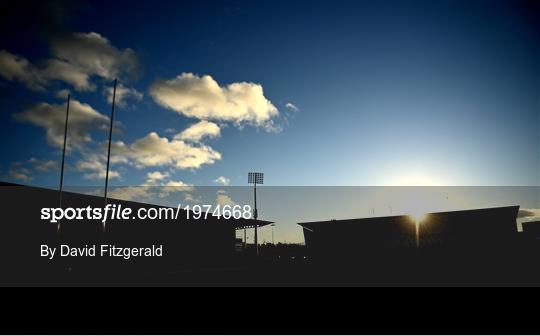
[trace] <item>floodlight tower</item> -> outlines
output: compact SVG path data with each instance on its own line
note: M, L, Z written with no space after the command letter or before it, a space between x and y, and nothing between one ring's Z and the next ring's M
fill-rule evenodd
M257 202L257 197L256 188L257 184L263 184L264 180L264 175L263 173L255 172L252 172L248 173L248 183L254 185L254 211L253 216L255 220L254 229L254 241L256 250L256 254L260 253L259 252L258 241L258 228L257 221L258 217Z

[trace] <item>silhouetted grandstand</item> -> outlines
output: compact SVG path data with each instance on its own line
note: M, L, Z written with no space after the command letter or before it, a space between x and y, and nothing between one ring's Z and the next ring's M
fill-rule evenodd
M409 215L401 216L379 217L299 223L303 227L306 244L312 251L331 252L350 252L360 249L393 249L414 248L418 247L423 248L440 247L451 248L457 246L461 248L478 245L493 247L513 241L518 234L517 229L516 219L519 206L447 212L426 214L417 219ZM417 238L417 225L418 227L418 241Z
M530 235L535 237L536 238L540 238L540 221L527 221L522 223L523 227L523 231L524 231L526 235Z
M539 278L537 269L530 266L537 256L537 243L518 231L516 222L519 206L505 207L434 213L421 216L420 221L410 216L396 216L299 223L303 228L308 253L318 267L327 269L327 273L332 274L340 273L340 278L359 279L391 279L400 283L410 282L416 284L495 283L499 284L514 283L518 279L525 281Z
M0 282L24 283L28 281L41 283L48 281L68 280L72 278L82 278L90 280L104 280L148 277L150 278L174 271L197 270L214 267L225 267L231 264L236 244L235 230L245 227L253 227L255 221L243 219L224 219L210 216L204 220L187 219L183 209L179 220L108 220L104 231L102 222L98 220L61 221L61 230L57 231L58 225L41 219L41 209L45 207L55 208L59 206L59 192L55 190L5 184L0 185L0 198L2 202L2 233L0 237L0 262L2 266ZM43 243L53 246L66 244L76 247L95 244L109 244L121 247L146 247L163 244L164 250L163 257L146 257L134 258L128 261L121 258L99 257L66 257L49 260L40 256L40 247ZM104 207L104 198L95 196L63 192L62 208ZM134 213L140 208L168 208L140 203L109 199L107 203L132 208ZM258 227L267 225L272 222L257 220Z

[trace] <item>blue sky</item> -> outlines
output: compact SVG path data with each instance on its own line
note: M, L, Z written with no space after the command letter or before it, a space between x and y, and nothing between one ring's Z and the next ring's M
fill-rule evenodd
M104 92L117 74L123 86L137 92L117 110L118 131L113 138L126 146L111 168L119 175L111 179L112 186L135 186L147 183L151 172L163 174L153 183L166 184L218 185L217 177L229 179L231 185L246 185L248 170L265 171L268 185L539 185L539 145L540 74L539 29L532 5L517 1L172 1L96 1L71 4L57 1L43 4L43 9L30 14L29 22L8 20L9 32L3 29L1 50L5 52L0 68L1 140L4 150L0 165L2 180L37 185L58 186L58 167L46 163L60 160L60 150L46 136L47 126L16 115L32 109L34 114L46 113L35 104L64 104L64 98L57 98L58 90L70 90L72 98L108 118L110 108ZM191 159L205 162L196 168L193 163L179 167L182 156L170 162L161 157L144 157L133 145L153 132L161 139L172 143L175 135L204 120L219 127L219 136L209 133L198 139L181 140L184 145L201 152ZM81 134L93 138L68 153L66 183L73 186L102 186L103 180L95 163L108 134L97 119ZM94 36L98 46L114 48L112 68L95 69L74 59L83 49L76 46ZM60 72L48 71L47 61L55 58L82 68L94 90L77 90L72 81L58 79ZM197 98L191 89L199 89L204 75L211 76L228 99L227 116L217 117L223 105L210 106L205 91ZM242 84L239 91L261 87L263 94L239 98L224 89L233 83ZM23 58L29 63L22 69L35 75L8 73L10 60ZM173 97L151 91L159 83L167 83ZM251 117L244 119L232 106L243 106ZM271 103L271 108L252 111L261 101ZM165 106L164 100L177 104L175 108ZM130 70L132 61L138 65L136 70ZM43 83L41 90L29 86ZM60 106L48 113L60 113Z

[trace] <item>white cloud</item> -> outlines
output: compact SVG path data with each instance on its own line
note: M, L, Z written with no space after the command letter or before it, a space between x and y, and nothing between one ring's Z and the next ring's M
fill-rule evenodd
M139 186L119 187L113 188L109 194L111 198L132 201L152 201L156 202L159 198L165 198L175 193L179 192L183 193L195 191L195 189L192 185L179 181L168 181L168 182L153 186L147 185ZM184 198L188 198L193 195L189 194L185 194Z
M132 49L120 50L110 44L109 40L97 33L73 33L60 36L51 41L51 50L54 57L44 61L43 66L38 67L30 63L27 59L4 50L0 50L0 76L10 81L18 81L33 90L44 90L51 80L62 81L71 85L78 91L95 91L96 85L91 82L92 77L96 76L107 79L122 78L131 78L135 77L139 67L137 57Z
M63 81L73 86L78 91L95 91L96 87L92 82L90 78L92 74L81 68L66 61L52 59L47 62L47 67L40 71L39 75L44 81L54 80Z
M193 185L184 183L183 181L168 181L162 186L167 187L171 187L176 188L183 191L193 191L194 189Z
M36 67L25 58L21 56L13 54L4 50L0 50L0 76L10 81L17 81L23 84L33 90L43 91L51 80L56 80L63 81L74 86L79 91L91 91L95 90L95 85L90 82L90 75L84 70L68 62L55 59L50 59L45 62L45 66L41 68Z
M24 183L28 183L32 181L34 177L30 176L30 172L28 169L24 168L14 168L9 171L8 176L9 178L20 181Z
M122 107L127 107L127 100L131 100L138 101L142 100L143 94L135 89L126 87L122 84L118 84L116 90L115 105ZM107 98L107 103L112 104L114 89L112 86L105 89L105 94Z
M170 140L164 137L160 137L157 133L153 132L129 145L120 141L112 142L111 155L111 166L109 172L109 179L121 177L120 171L112 169L121 165L131 165L139 168L148 167L154 167L171 166L178 169L197 169L206 164L212 164L221 159L221 154L210 147L199 144L195 145L187 143L181 140ZM86 148L81 148L84 158L76 162L75 170L84 174L84 179L97 180L104 179L106 174L106 154L99 155L87 152ZM145 182L142 186L167 187L174 187L173 191L186 191L185 188L192 186L181 181L167 180L171 177L169 172L154 171L147 173ZM108 143L104 142L100 147L105 149Z
M67 98L70 93L71 92L67 89L63 89L56 92L55 97L61 99L67 99Z
M221 159L221 154L210 147L205 145L195 145L189 144L181 140L170 140L165 137L160 137L156 132L152 132L143 138L136 140L133 144L129 145L122 142L114 142L112 151L113 155L117 161L129 161L140 167L153 167L170 165L180 169L197 169L206 164L212 164Z
M220 206L223 206L228 205L232 206L236 205L236 204L232 198L223 190L218 190L216 196L216 204Z
M216 183L226 186L230 185L231 181L229 178L222 176L221 176L214 180L215 184Z
M204 120L190 126L186 129L180 133L175 136L174 139L181 140L196 142L200 141L204 138L217 138L220 134L220 129L218 125Z
M143 186L148 187L152 194L160 198L164 198L169 196L171 194L178 192L191 192L196 189L191 185L179 180L170 180L166 181L171 175L167 172L162 173L158 171L153 172L147 173L147 178Z
M57 168L57 162L53 160L41 160L34 158L32 158L28 160L28 161L36 171L46 172L51 171Z
M10 81L17 81L34 90L44 90L45 85L47 84L47 80L40 75L40 71L36 68L25 58L11 53L4 50L0 50L0 76L1 76Z
M184 196L184 201L192 204L201 203L201 201L200 197L197 197L190 193L186 193Z
M96 75L103 78L110 79L127 76L134 77L137 73L139 64L134 51L129 48L120 50L113 46L108 39L99 34L94 32L88 33L73 33L54 39L51 44L51 48L53 55L58 59L69 63L89 75Z
M103 155L86 154L88 155L84 155L84 159L77 161L75 165L75 170L79 172L83 172L83 178L90 180L102 180L106 178L106 157ZM117 171L110 168L109 171L109 179L118 179L122 175Z
M163 180L169 177L170 175L168 172L162 173L158 171L153 172L147 173L147 177L146 184L151 185L155 184L155 183Z
M29 160L25 161L21 161L13 162L7 174L7 178L25 183L29 183L33 180L36 173L44 173L49 172L57 168L57 162L53 160L42 160L34 158L30 158Z
M149 188L145 187L139 187L136 186L132 187L118 187L111 190L109 194L110 198L118 199L122 200L131 201L139 201L149 199L154 197L154 194L150 192Z
M194 186L178 180L176 181L173 180L164 182L163 180L167 178L170 175L168 173L164 174L158 172L148 173L146 183L140 186L120 187L114 189L111 193L111 197L126 200L135 200L140 199L150 200L150 199L155 201L160 198L165 198L178 192L184 193L196 191L195 190Z
M277 108L264 96L263 87L258 84L246 82L233 83L226 86L220 86L211 76L207 75L200 77L191 73L183 73L174 79L157 81L150 87L150 94L157 103L186 116L203 120L214 120L232 122L238 126L249 124L264 127L269 130L273 128L272 118L279 114Z
M60 105L56 104L40 103L20 113L14 115L15 119L19 121L27 122L45 129L49 144L62 148L64 139L66 108L66 103ZM69 117L68 148L75 147L81 147L82 145L91 141L90 131L97 129L106 129L107 127L109 118L101 114L89 105L80 102L76 100L71 100L70 105Z
M289 102L285 106L286 108L295 112L298 112L299 110L299 108L295 105L294 104Z
M185 193L186 192L191 192L195 191L195 189L193 185L185 183L185 182L177 180L178 181L169 181L165 183L162 183L160 188L159 189L158 195L160 198L164 198L169 196L171 194L179 192Z

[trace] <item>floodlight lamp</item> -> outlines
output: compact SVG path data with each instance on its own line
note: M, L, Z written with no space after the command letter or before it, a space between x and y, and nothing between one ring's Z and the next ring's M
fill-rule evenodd
M249 173L248 174L248 183L253 184L263 184L264 182L264 174L262 173L255 172L251 172Z

